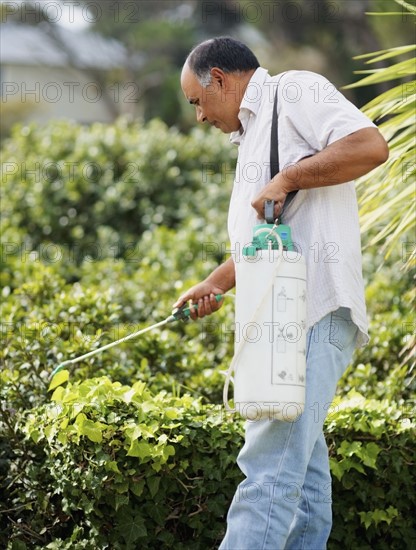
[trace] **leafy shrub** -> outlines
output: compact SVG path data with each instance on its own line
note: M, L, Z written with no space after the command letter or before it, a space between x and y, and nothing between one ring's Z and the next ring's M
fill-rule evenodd
M379 250L374 247L365 253L364 269L368 279L366 283L366 298L368 309L370 343L356 352L354 362L345 375L340 385L340 394L345 395L353 388L367 397L392 400L401 405L407 400L413 399L415 394L415 377L412 371L412 358L403 355L403 348L410 339L415 329L414 315L409 305L412 301L412 294L414 290L413 276L411 272L402 272L399 278L396 273L400 260L398 252L393 255L391 262L385 262L375 274Z
M69 284L59 275L65 266L64 262L45 265L31 254L20 264L15 256L7 257L6 268L3 272L2 335L0 383L0 480L3 514L0 509L0 540L13 539L13 548L20 548L20 541L43 544L54 531L50 518L58 524L67 516L61 513L60 497L50 493L55 483L49 468L45 467L46 455L42 445L23 438L19 427L27 410L37 414L42 404L49 402L47 391L50 372L60 361L83 353L167 316L179 290L173 285L170 273L181 268L194 248L179 238L176 248L168 246L163 256L163 264L155 261L148 265L148 256L133 266L124 260L115 261L85 262L79 271L79 282ZM84 380L93 375L108 373L115 380L133 384L135 380L146 380L153 391L165 389L179 393L185 385L197 395L203 394L211 398L216 394L218 403L222 384L221 376L215 370L227 344L217 346L199 338L198 322L185 325L178 323L165 330L99 355L90 361L78 364L71 374L72 380ZM173 232L160 227L146 244L149 255L158 256L159 239L167 244L173 240ZM98 547L85 535L84 543L76 527L72 541L78 540L80 547ZM204 270L207 264L198 262L196 269ZM64 548L58 538L53 547ZM15 540L10 530L20 533ZM218 315L227 315L225 307ZM69 549L76 542L67 542ZM68 449L67 461L73 450Z
M226 511L241 475L235 463L235 456L241 444L242 423L223 416L219 407L206 407L189 395L179 397L163 392L152 394L141 381L127 387L103 377L56 387L51 402L29 412L13 427L15 457L3 465L5 498L9 505L7 520L0 523L4 541L9 541L9 548L51 549L112 548L135 548L143 544L150 548L216 548L224 532ZM415 484L413 427L413 412L386 400L366 399L355 391L346 398L335 402L326 424L333 478L334 524L328 549L343 547L362 550L410 548L416 533L412 512L416 502L410 488ZM65 382L68 373L64 371L55 376L52 387Z
M234 464L241 437L237 425L224 419L219 410L212 407L204 410L198 401L189 396L175 397L164 392L152 396L141 381L127 387L103 377L56 389L52 398L53 403L33 410L22 430L44 451L43 460L36 465L37 474L44 478L43 469L48 472L49 489L47 495L37 489L38 480L35 475L36 505L31 507L33 481L27 475L28 495L18 494L18 501L22 508L20 525L9 533L10 540L17 538L34 548L81 548L85 547L131 549L145 543L148 548L215 548L223 534L228 498L234 490L240 475ZM29 526L39 534L35 545L26 534ZM56 377L65 376L65 370Z
M400 404L388 399L367 399L353 389L345 398L334 402L333 409L326 422L326 431L330 449L330 464L333 477L333 502L334 524L328 548L334 550L341 547L361 550L413 548L416 533L416 528L413 511L416 506L416 498L413 489L415 482L415 443L414 439L415 423L415 404L410 401Z
M8 256L3 272L2 336L4 345L0 353L3 365L3 376L9 370L8 381L3 380L2 395L12 408L26 408L42 403L47 399L45 389L50 372L63 360L72 358L109 343L149 325L156 323L168 316L179 292L197 280L183 278L192 274L203 278L216 264L216 259L201 257L200 244L192 231L189 238L184 230L178 232L162 227L142 236L146 254L135 262L105 260L94 262L85 261L78 269L78 282L69 285L61 275L67 264L63 262L45 265L35 256L29 255L23 263L13 256ZM72 373L75 380L106 374L124 383L144 379L154 391L184 386L199 396L204 395L212 402L220 402L221 396L222 376L218 372L229 356L233 345L231 331L224 333L221 327L231 327L233 307L228 304L216 315L215 320L184 324L179 322L107 351L75 366ZM192 267L183 266L193 258Z
M52 255L52 262L58 254L64 254L79 263L84 257L100 258L129 256L139 237L145 230L163 224L173 228L190 215L197 219L209 211L210 205L226 212L233 153L225 138L196 128L188 137L156 120L144 125L138 123L130 124L121 119L113 125L95 124L88 127L65 121L52 122L42 127L33 125L15 128L11 138L5 142L2 153L3 163L3 232L15 227L24 229L24 242L12 240L8 242L9 252L36 249L47 259Z

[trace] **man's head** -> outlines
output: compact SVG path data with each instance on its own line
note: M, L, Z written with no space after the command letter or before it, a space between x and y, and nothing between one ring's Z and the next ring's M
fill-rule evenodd
M194 48L189 55L182 70L181 81L182 89L188 101L196 107L196 114L198 122L207 122L228 133L238 130L240 126L240 122L238 118L239 107L248 83L253 73L259 66L259 62L251 50L241 42L228 37L212 38L203 42Z

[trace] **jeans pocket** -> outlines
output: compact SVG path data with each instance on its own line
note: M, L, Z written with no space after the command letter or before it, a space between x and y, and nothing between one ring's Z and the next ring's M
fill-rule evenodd
M329 343L341 351L352 345L356 340L358 329L352 320L349 308L342 307L330 314L328 341Z

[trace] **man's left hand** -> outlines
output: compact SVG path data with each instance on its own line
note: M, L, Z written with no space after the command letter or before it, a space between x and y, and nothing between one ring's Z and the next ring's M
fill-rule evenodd
M281 180L284 178L280 178L278 173L262 190L251 203L252 206L257 212L259 219L264 219L264 204L266 200L275 200L274 214L274 218L277 218L281 212L288 192L283 189Z

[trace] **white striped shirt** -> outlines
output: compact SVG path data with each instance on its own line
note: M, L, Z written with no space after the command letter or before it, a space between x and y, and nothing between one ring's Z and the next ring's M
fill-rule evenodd
M238 261L244 245L252 241L252 227L260 222L250 203L270 180L270 137L274 95L278 81L278 95L279 149L280 169L297 162L306 156L313 155L332 143L354 132L367 127L374 127L373 123L339 92L330 82L320 75L306 71L289 71L271 78L264 68L258 68L250 80L240 107L239 116L242 126L241 130L230 135L231 141L239 145L239 150L233 190L229 207L228 228L234 260ZM291 227L293 240L305 259L307 267L307 323L308 329L329 313L343 306L350 309L353 322L359 327L357 347L368 342L368 330L362 273L361 245L355 185L354 181L332 186L300 190L285 212L284 221Z

